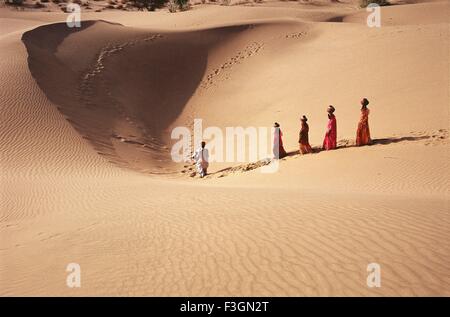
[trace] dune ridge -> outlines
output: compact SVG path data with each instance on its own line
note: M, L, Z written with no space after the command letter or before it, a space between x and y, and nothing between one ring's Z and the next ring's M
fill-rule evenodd
M368 29L364 23L364 12L351 4L299 5L295 3L272 2L257 6L200 6L182 14L107 12L85 14L81 30L67 30L62 13L12 12L0 9L0 30L0 149L0 294L34 296L132 295L161 296L449 296L450 224L449 197L448 98L449 94L448 21L442 18L449 2L431 2L382 8L388 24L379 29ZM167 159L172 127L191 126L194 118L204 118L204 126L270 126L275 120L281 123L289 156L281 161L279 172L265 175L248 163L212 163L207 179L186 177L189 164L175 164ZM339 150L302 156L297 154L298 116L307 114L311 126L310 140L315 149L320 147L326 123L325 107L331 102L337 107ZM374 146L353 147L359 112L358 100L365 95L371 102L370 123ZM82 267L82 288L73 289L66 287L66 266L73 261ZM378 262L382 269L382 288L368 288L366 283L368 263ZM415 19L404 19L405 11Z

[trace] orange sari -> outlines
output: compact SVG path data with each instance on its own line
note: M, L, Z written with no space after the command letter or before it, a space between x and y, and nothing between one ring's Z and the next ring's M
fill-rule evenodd
M370 131L369 129L368 116L370 112L368 108L363 108L362 110L361 108L361 113L360 122L359 120L356 138L356 145L358 146L367 145L371 143Z

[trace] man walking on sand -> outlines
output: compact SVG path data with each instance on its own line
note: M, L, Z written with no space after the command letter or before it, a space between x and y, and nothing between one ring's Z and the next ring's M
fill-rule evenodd
M201 143L201 147L198 148L195 152L192 157L196 164L197 170L201 178L202 178L207 175L207 169L209 165L209 155L208 151L205 147L206 144L203 140Z

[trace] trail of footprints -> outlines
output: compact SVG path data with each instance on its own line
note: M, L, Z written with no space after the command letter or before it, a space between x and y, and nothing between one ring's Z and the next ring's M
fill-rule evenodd
M113 45L109 45L102 49L93 68L83 76L81 85L80 86L80 91L83 103L87 106L93 105L90 100L95 93L92 89L92 82L96 76L100 74L105 69L104 61L110 56L127 48L143 42L150 42L162 37L161 33L141 39L135 39L121 44ZM263 48L264 43L254 42L245 47L243 50L239 51L231 58L207 75L200 85L201 87L206 89L214 84L214 80L218 75L225 70L230 69L234 66L242 62L242 61L255 55ZM303 31L301 32L296 32L284 35L285 39L297 39L307 34Z
M306 35L307 33L303 31L301 32L296 32L285 35L285 38L288 39L297 39L302 37Z
M429 138L427 138L424 144L427 145L434 145L447 144L449 140L449 134L448 130L444 129L440 129L436 131L435 131L429 135ZM420 135L425 135L424 133L420 133Z
M162 146L153 140L155 139L148 135L145 127L139 126L138 121L129 117L124 108L119 102L112 97L112 93L108 84L103 77L102 73L105 68L105 61L111 56L126 49L142 43L152 42L163 36L159 34L155 34L144 38L138 38L119 44L114 45L110 44L103 48L100 52L92 68L82 77L80 86L78 87L81 104L89 111L94 111L98 108L107 105L107 107L113 109L121 116L125 117L126 122L135 129L140 130L145 137L141 140L134 138L126 138L113 131L111 138L117 139L123 142L133 144L142 148L161 150ZM99 154L109 153L101 146L96 148ZM122 162L121 166L127 166L126 162Z
M84 75L80 87L81 96L86 97L92 96L92 83L93 79L103 71L105 67L104 64L105 59L125 49L126 48L134 46L140 43L154 41L159 38L163 38L161 34L157 34L155 35L149 36L142 39L135 39L121 44L113 45L109 45L102 49L97 59L95 64L91 70Z
M229 59L224 63L217 68L216 67L213 71L206 75L206 78L201 82L200 87L206 89L207 89L214 84L214 80L224 71L231 68L236 65L242 62L242 61L255 55L262 49L264 45L263 43L253 42L245 47L243 50L237 52L234 56Z
M218 67L212 70L212 72L208 73L203 81L201 82L200 87L204 89L207 89L213 85L216 78L227 69L231 69L235 65L239 64L246 59L251 57L255 55L264 47L264 43L257 42L253 42L245 47L243 50L237 52L234 56L229 59L224 63ZM284 35L285 36L281 38L290 39L298 39L308 34L304 31L299 32L295 32Z
M94 90L97 86L95 81L101 76L102 72L105 68L104 61L109 57L125 49L136 45L142 43L148 42L152 42L159 38L163 38L161 34L155 34L144 38L140 38L128 41L121 44L111 45L113 44L108 45L101 50L94 65L89 72L86 73L83 77L79 88L80 98L82 102L85 107L90 107L94 105L94 100L97 95L97 91ZM121 107L112 99L110 104L116 106L117 110L121 110ZM108 86L105 84L103 88L107 90L106 95L110 97L111 93L108 89Z

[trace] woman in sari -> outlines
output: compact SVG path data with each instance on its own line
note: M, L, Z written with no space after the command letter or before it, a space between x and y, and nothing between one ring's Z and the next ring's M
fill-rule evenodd
M309 131L309 127L307 123L307 118L304 114L303 117L299 120L301 120L301 129L299 133L299 150L300 154L303 154L312 153L312 149L309 143L309 135L308 137Z
M366 107L369 103L369 101L365 98L363 98L360 103L361 103L361 115L360 120L358 124L356 139L356 145L359 146L367 145L371 143L370 133L368 120L368 116L370 112L370 110Z
M276 122L275 121L274 127L275 129L274 138L273 153L276 159L280 159L286 156L287 154L283 146L282 135L283 135L280 129L280 125Z
M328 114L329 121L328 121L326 134L323 143L323 148L324 150L328 150L335 149L337 146L337 124L335 114L334 116L335 108L331 105L330 105L327 110Z

